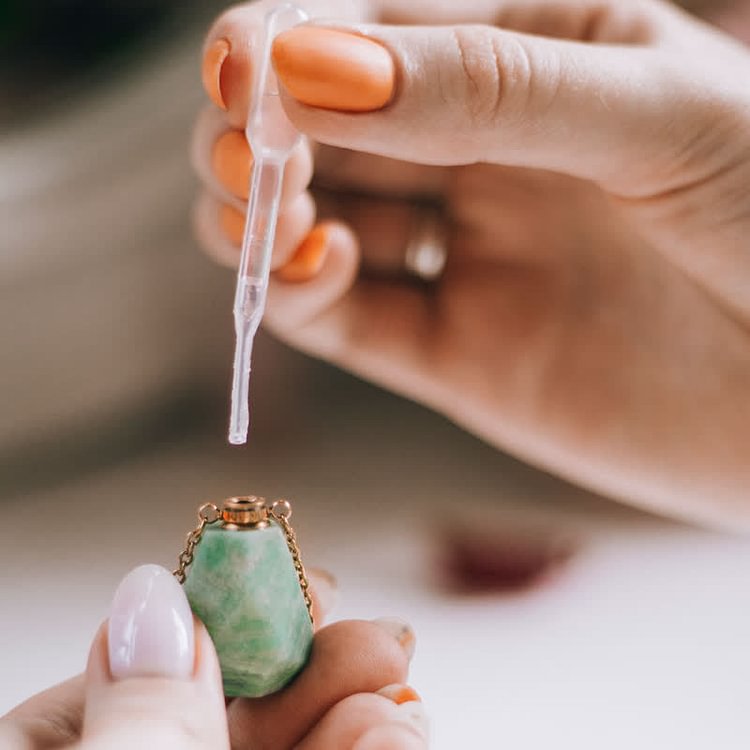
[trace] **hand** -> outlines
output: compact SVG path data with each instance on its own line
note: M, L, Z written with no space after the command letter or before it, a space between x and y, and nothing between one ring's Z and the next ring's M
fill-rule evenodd
M434 408L501 449L594 490L659 512L715 523L750 524L750 460L750 193L750 52L674 7L652 0L627 3L595 0L341 1L305 4L321 16L341 18L335 31L292 29L275 41L274 56L290 117L315 145L315 179L337 192L336 220L313 226L313 200L304 189L312 174L312 148L301 148L289 168L266 325L288 343ZM210 253L230 265L235 264L250 156L235 128L242 127L250 79L247 41L269 3L238 6L220 17L208 37L203 77L216 104L199 121L193 153L208 188L198 210L198 232ZM439 199L452 226L447 265L439 283L429 288L359 273L360 269L401 267L418 197Z
M156 566L145 566L132 571L116 593L109 628L103 625L93 641L86 673L34 697L0 719L0 746L41 750L73 746L82 750L113 750L140 747L164 750L218 750L230 747L240 750L286 749L325 750L335 747L357 750L420 750L427 747L425 717L415 692L402 683L407 674L410 640L394 629L395 621L339 622L317 632L310 664L286 690L262 699L233 699L225 710L218 663L212 642L202 624L193 620L185 595L169 572ZM107 644L130 640L113 654ZM312 576L313 586L326 587L326 580ZM315 606L321 610L322 597L315 597Z

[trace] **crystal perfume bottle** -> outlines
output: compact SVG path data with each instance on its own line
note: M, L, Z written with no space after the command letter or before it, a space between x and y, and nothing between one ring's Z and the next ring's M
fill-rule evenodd
M189 535L175 575L183 585L192 609L205 625L215 645L221 666L225 695L230 696L259 697L276 692L294 678L305 665L309 656L313 637L312 604L295 534L289 522L292 507L285 499L269 504L262 498L247 496L227 499L220 508L212 504L203 505L199 511L200 524Z

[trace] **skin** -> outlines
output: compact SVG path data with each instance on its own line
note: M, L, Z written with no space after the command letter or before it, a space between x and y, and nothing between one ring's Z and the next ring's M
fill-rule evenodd
M272 280L266 326L287 343L427 405L499 448L595 491L651 511L718 526L749 529L750 361L750 201L746 187L750 182L750 55L745 47L673 7L649 0L624 4L611 0L475 0L466 3L393 0L351 3L307 2L312 13L343 20L335 28L354 30L388 49L395 63L397 85L389 104L375 111L350 113L306 105L285 93L287 115L308 138L309 162L299 156L286 177L299 185L314 162L315 184L328 188L320 210L338 220L329 225L325 262L304 284ZM231 41L230 67L221 72L224 111L213 108L202 116L195 135L194 157L207 186L196 215L199 238L215 259L236 266L238 249L214 219L227 195L205 164L218 131L243 127L251 75L245 42L258 27L267 3L235 6L219 19L208 36L207 51L219 38ZM429 287L406 283L398 276L419 198L439 199L450 227L448 264L439 283ZM283 268L315 221L309 191L286 196L274 268ZM377 266L380 276L361 273Z
M400 85L385 109L352 116L284 100L289 116L309 138L288 168L267 323L289 343L434 407L493 444L592 488L651 510L727 525L748 524L748 473L750 352L748 276L750 103L745 87L750 58L744 49L666 6L647 1L620 5L591 0L356 1L307 2L313 12L351 22L484 24L452 29L356 27L392 53ZM34 697L0 720L0 741L20 748L119 748L137 744L167 748L274 747L416 750L426 742L403 723L394 700L375 691L406 678L407 656L394 638L368 622L331 625L317 633L310 667L284 692L258 701L236 700L225 710L214 649L199 623L196 673L191 681L128 680L115 684L108 673L102 630L94 640L86 674ZM206 188L195 215L198 234L213 257L230 266L238 262L236 239L218 217L227 207L241 211L243 196L215 171L212 149L224 131L242 128L251 79L245 46L269 2L233 8L218 20L206 43L215 69L203 77L217 107L202 114L192 155ZM452 225L449 263L440 284L430 289L358 274L363 267L399 271L416 199L427 195L441 199ZM313 230L314 203L304 187L311 177L314 151L316 176L340 193L330 209L345 220ZM312 273L282 270L302 263L298 247L315 256ZM432 119L429 141L412 125ZM234 158L247 170L250 156L240 148ZM312 230L326 253L310 252ZM231 53L214 48L219 39L229 39Z
M56 750L60 748L115 750L139 746L173 750L254 750L298 748L302 750L329 750L334 747L344 750L422 750L428 746L420 727L405 720L405 711L413 711L419 697L404 684L408 670L408 653L394 636L372 622L344 621L321 628L316 634L311 662L301 676L282 692L260 699L234 699L225 706L217 658L210 638L201 623L196 621L196 669L190 680L143 678L114 681L109 673L105 623L93 640L85 673L31 698L0 719L0 746L29 750ZM320 618L325 615L316 596L313 603Z

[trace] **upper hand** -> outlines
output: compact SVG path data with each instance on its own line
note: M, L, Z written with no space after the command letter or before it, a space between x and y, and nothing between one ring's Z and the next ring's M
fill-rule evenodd
M334 65L330 35L312 53L316 38L292 30L275 47L288 115L316 146L303 145L289 167L266 324L286 341L433 407L503 449L591 488L661 512L715 522L748 522L750 403L746 394L750 376L750 95L750 52L675 8L659 2L512 0L446 2L321 0L302 4L370 38L374 47L340 48L348 64ZM267 3L238 6L220 17L207 39L206 83L218 104L203 114L196 135L194 157L208 188L198 211L199 234L211 253L234 265L249 158L240 136L229 136L214 150L218 134L243 126L249 92L248 35L260 25ZM452 228L447 266L438 286L430 288L359 275L360 267L400 268L417 199L427 195L442 201ZM313 227L315 209L306 187L314 171L317 180L340 193L333 206L337 220ZM316 69L338 84L329 90L313 81ZM357 112L341 112L344 94ZM346 83L352 70L360 76L356 87Z

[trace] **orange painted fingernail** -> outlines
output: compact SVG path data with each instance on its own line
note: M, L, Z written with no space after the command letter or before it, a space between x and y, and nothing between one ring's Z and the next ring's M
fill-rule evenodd
M386 105L392 97L395 78L395 65L390 53L380 44L362 36L336 30L307 26L303 26L280 33L273 43L272 57L276 72L283 85L294 98L307 105L321 108L354 112L374 111Z
M377 691L377 694L382 696L390 700L399 705L409 702L421 702L420 696L414 689L407 685L399 684L391 684Z
M231 243L239 247L242 242L244 230L245 219L245 215L232 206L224 203L220 208L219 215L219 224L222 231Z
M214 173L221 184L231 193L242 199L247 199L249 191L249 185L250 171L253 159L251 151L244 135L241 131L231 130L219 137L214 145L212 155L212 166Z
M384 617L375 619L373 622L390 634L396 639L407 655L409 661L413 658L416 646L416 636L414 631L410 625L404 621L398 618L388 617Z
M330 231L330 225L325 222L315 226L299 246L291 259L277 271L277 277L284 282L298 283L308 281L316 276L320 271L324 263L327 254Z
M222 84L221 75L224 64L230 53L231 48L228 40L223 38L214 41L205 53L202 65L202 82L207 94L214 103L223 110L228 109L222 92Z

